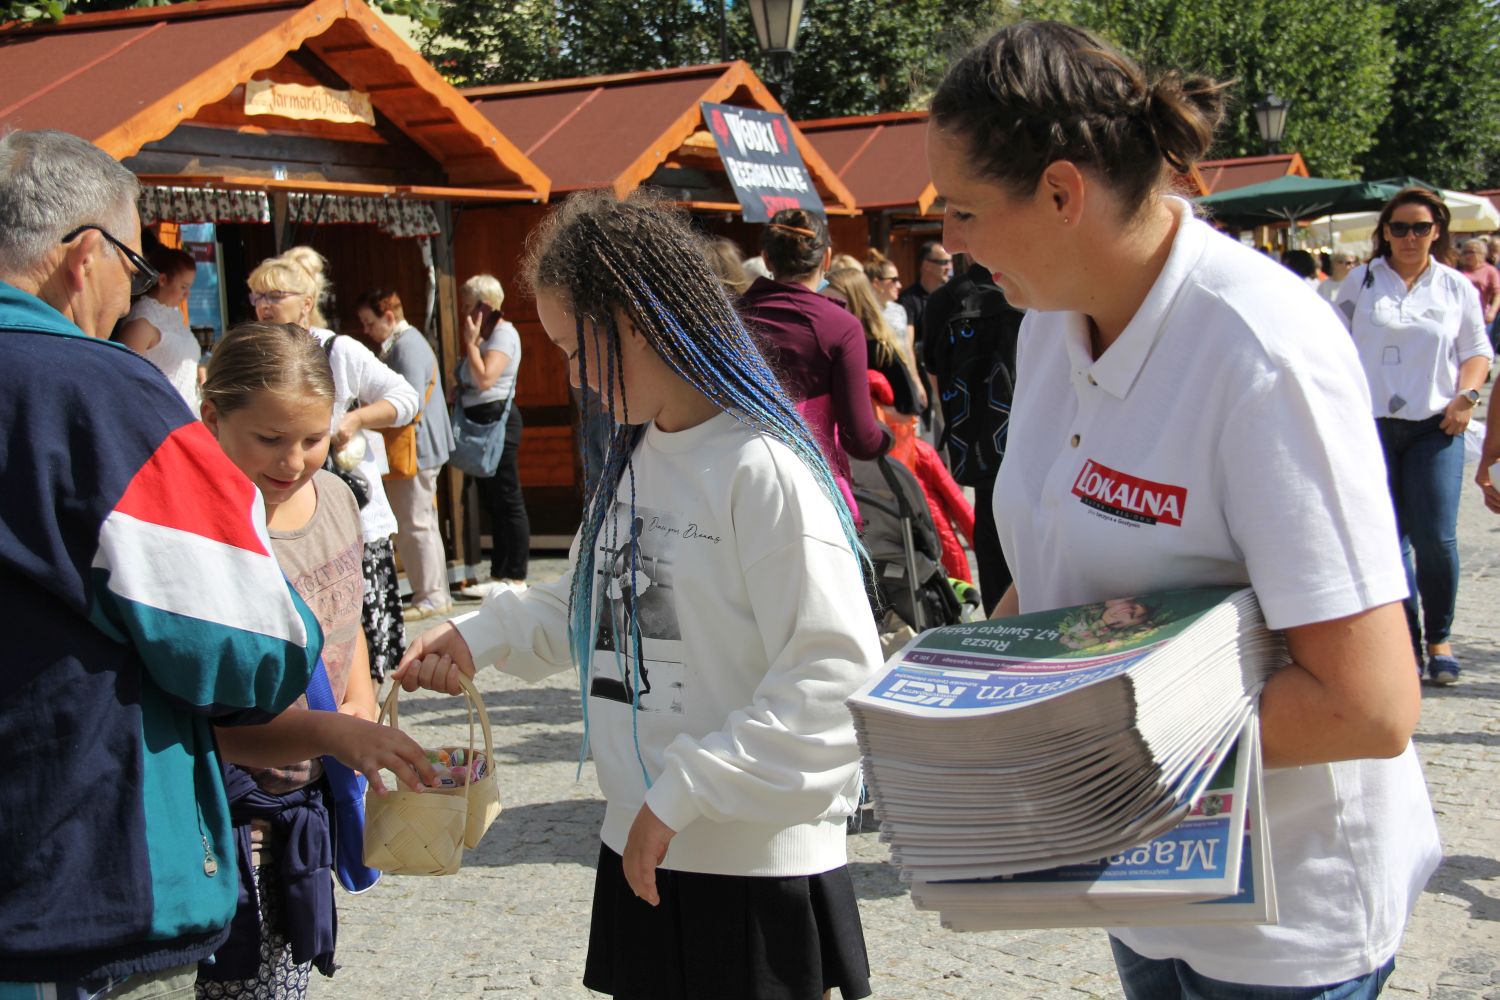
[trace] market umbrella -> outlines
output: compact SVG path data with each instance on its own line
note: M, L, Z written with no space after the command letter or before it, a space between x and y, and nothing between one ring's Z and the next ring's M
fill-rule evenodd
M1495 232L1500 229L1500 213L1488 198L1456 191L1432 189L1437 191L1450 212L1450 231L1456 234ZM1379 216L1379 211L1338 214L1314 220L1308 225L1312 232L1319 234L1326 232L1330 243L1335 245L1354 244L1366 244L1372 239ZM1420 183L1402 186L1427 186Z
M1379 209L1400 187L1374 182L1291 176L1286 176L1198 198L1197 203L1205 209L1214 220L1231 225L1262 225L1300 220L1329 214Z

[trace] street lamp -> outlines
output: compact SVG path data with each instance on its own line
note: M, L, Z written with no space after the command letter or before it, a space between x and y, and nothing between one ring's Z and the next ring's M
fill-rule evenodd
M784 104L790 89L792 64L795 53L796 38L803 12L804 0L747 0L760 49L767 56L768 80L779 102Z
M1272 92L1260 101L1253 105L1257 126L1268 153L1278 153L1284 132L1285 125L1291 102L1280 98Z

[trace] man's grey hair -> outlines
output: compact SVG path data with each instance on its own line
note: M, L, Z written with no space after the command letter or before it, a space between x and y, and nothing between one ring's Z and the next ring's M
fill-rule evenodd
M135 213L139 184L134 174L98 147L72 134L56 130L29 130L0 135L0 274L21 274L34 270L67 233L85 224L101 225L122 241L129 236L129 219Z
M1472 238L1466 240L1462 243L1460 248L1462 252L1474 252L1478 253L1482 256L1487 252L1488 246L1486 240L1479 238Z

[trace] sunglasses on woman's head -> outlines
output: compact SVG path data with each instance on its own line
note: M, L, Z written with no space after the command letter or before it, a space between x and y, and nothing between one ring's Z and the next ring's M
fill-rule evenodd
M1388 221L1386 225L1391 235L1395 238L1404 238L1411 234L1423 239L1430 235L1436 223L1431 221L1409 222Z

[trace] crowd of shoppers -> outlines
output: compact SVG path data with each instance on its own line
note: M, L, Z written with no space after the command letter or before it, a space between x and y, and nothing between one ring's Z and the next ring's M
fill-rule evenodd
M23 700L52 712L0 710L0 733L25 750L84 729L104 736L88 775L1 792L0 983L44 984L58 996L234 995L304 996L310 969L333 972L331 882L295 861L328 846L320 758L396 772L415 789L434 776L420 747L374 722L373 680L450 691L487 661L529 678L583 664L608 802L585 983L608 993L701 991L725 972L681 947L658 963L649 941L687 942L712 922L724 884L754 900L737 919L790 953L799 997L832 985L865 996L868 968L841 848L844 815L856 808L855 745L841 702L879 663L873 623L834 600L874 588L856 557L862 518L850 462L899 454L927 484L947 576L968 579L962 535L978 561L986 611L1002 616L1191 585L1250 584L1289 653L1259 701L1279 922L1119 930L1109 939L1126 997L1376 996L1387 979L1412 901L1438 860L1436 827L1411 742L1423 679L1454 685L1462 672L1450 641L1458 579L1456 528L1465 434L1490 370L1500 291L1492 244L1470 239L1451 263L1451 217L1438 194L1407 187L1381 210L1370 258L1291 251L1280 266L1207 226L1164 182L1207 153L1224 112L1224 85L1204 78L1149 74L1085 30L1023 20L959 57L933 95L926 153L945 207L942 237L918 245L909 287L890 258L839 256L818 213L784 209L765 226L758 257L741 262L732 242L706 241L663 204L596 193L568 203L545 227L526 266L546 336L564 352L587 413L585 521L563 582L528 588L530 525L519 479L521 338L492 274L464 282L451 370L390 288L358 295L353 315L372 349L332 328L327 262L306 246L264 260L247 278L257 321L226 334L205 370L183 315L197 265L179 249L142 254L134 177L92 145L62 133L17 132L0 139L0 408L30 429L0 463L0 589L48 635L23 642ZM454 603L436 506L443 468L463 468L492 529L489 577L462 593L490 598L478 616L406 644L403 622L450 615ZM1174 523L1077 501L1071 486L1088 463L1194 498ZM67 795L98 795L101 774L112 815L163 817L85 830L65 860L19 834L17 822L62 824ZM107 909L87 881L111 858L126 858L129 903ZM777 922L789 898L756 895L773 877L825 944L808 948ZM644 533L646 516L684 526L715 547L663 549ZM646 662L643 641L679 642L685 663ZM331 687L332 714L302 698L310 681ZM712 661L721 674L688 701L695 670ZM764 840L797 846L793 862L742 832L759 824ZM937 448L915 436L926 417L943 429ZM765 970L741 961L733 975L761 984ZM1485 466L1477 478L1493 510L1500 502ZM412 594L401 601L396 554Z

